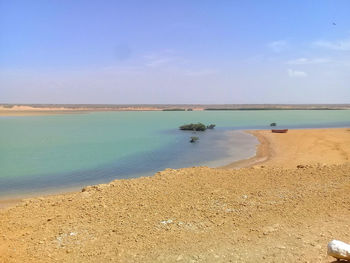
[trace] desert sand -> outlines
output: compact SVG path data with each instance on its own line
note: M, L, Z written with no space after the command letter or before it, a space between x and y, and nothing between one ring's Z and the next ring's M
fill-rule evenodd
M149 177L127 180L116 180L111 183L83 188L81 192L27 199L13 207L0 210L0 262L278 262L333 262L332 258L326 255L327 243L334 238L350 243L350 201L348 197L350 189L350 165L349 161L350 147L350 129L293 130L286 134L272 134L268 131L254 131L262 143L259 147L257 156L249 160L250 167L238 169L234 164L229 168L217 168L197 167L174 170L168 169Z
M116 108L102 107L95 107L97 108L92 107L82 106L78 107L60 106L40 106L36 107L23 105L15 105L11 107L0 106L0 116L35 116L46 115L69 114L75 114L92 112L101 111L154 111L161 110L154 107L120 107Z
M235 162L223 167L224 168L238 168L247 167L263 163L264 165L291 168L295 167L300 164L304 165L313 164L341 164L350 161L350 128L335 128L331 129L310 129L290 130L285 134L273 133L269 130L246 131L257 137L260 143L257 147L257 151L256 156L246 160Z

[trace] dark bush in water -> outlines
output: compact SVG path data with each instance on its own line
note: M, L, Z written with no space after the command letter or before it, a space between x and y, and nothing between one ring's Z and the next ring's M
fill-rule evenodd
M199 141L199 138L194 136L192 137L191 138L190 142L193 143L197 141L198 139Z
M189 124L183 125L179 127L180 130L184 130L199 131L204 131L206 130L206 126L204 124L200 123L194 124L193 123Z

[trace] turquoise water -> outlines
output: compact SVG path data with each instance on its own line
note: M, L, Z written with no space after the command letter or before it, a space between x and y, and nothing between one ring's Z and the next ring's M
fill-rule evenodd
M0 117L0 196L29 193L48 188L61 188L73 186L80 186L93 183L107 182L116 178L127 178L148 175L168 167L177 168L198 165L209 165L213 166L222 165L231 161L251 157L255 152L255 146L257 142L255 138L238 130L267 128L271 122L277 122L279 127L294 128L350 127L350 111L346 110L312 111L293 110L289 111L270 111L206 111L172 112L107 112L46 116ZM188 143L189 137L193 136L192 132L178 131L177 126L191 122L216 123L217 129L195 134L201 138L197 144ZM228 130L237 130L232 136L228 134Z

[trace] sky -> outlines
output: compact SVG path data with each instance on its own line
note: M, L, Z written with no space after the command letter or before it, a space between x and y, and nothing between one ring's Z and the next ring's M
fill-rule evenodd
M292 104L315 103L350 103L350 0L283 0L210 1L204 0L115 1L103 0L21 0L0 0L0 103L124 104L236 104L275 103Z

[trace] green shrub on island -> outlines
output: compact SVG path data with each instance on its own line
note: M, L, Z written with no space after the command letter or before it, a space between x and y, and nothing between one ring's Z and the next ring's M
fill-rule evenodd
M207 129L214 129L214 128L216 125L215 124L211 124L207 126Z
M204 124L200 123L195 124L191 123L192 124L186 124L179 127L180 130L184 130L197 131L205 131L207 127Z
M194 143L199 140L199 137L193 136L192 135L190 142L190 143Z

